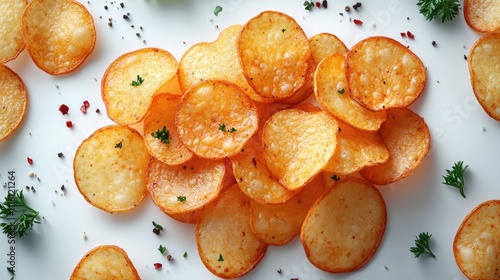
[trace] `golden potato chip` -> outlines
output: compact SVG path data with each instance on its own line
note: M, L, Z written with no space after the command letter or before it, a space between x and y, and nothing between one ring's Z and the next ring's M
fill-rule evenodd
M290 241L299 234L303 222L310 208L316 200L326 189L323 184L322 176L316 176L313 180L308 183L297 195L284 203L280 204L261 204L254 200L251 201L251 218L250 222L252 230L256 237L270 245L284 245Z
M283 99L277 100L277 102L285 104L297 104L309 98L314 91L314 77L317 65L312 57L309 61L310 66L307 74L306 75L306 79L303 84L293 95Z
M486 33L492 32L496 32L500 31L500 1L496 0L464 0L463 4L464 6L464 16L467 23L470 27L476 31Z
M20 125L24 119L26 111L28 99L27 91L24 82L16 73L6 66L0 64L0 86L1 90L0 95L0 141L4 140L14 132Z
M145 177L150 156L144 144L142 136L135 130L126 126L110 125L97 130L80 144L76 152L73 163L75 182L80 192L89 203L98 208L111 213L127 211L137 206L143 199L147 193Z
M222 31L216 41L212 42L203 42L196 44L186 51L179 62L179 83L184 93L187 89L202 81L215 79L228 81L233 83L240 87L253 101L268 103L275 101L271 98L266 98L258 94L257 95L244 76L242 67L239 61L236 43L239 35L242 29L242 25L232 25Z
M425 122L419 115L407 108L389 109L388 117L379 130L379 135L389 151L390 156L388 161L382 164L366 167L359 172L364 178L375 184L380 185L390 184L407 176L420 165L429 150L430 144L430 134L428 126Z
M332 273L343 273L353 271L362 267L370 260L377 250L385 232L387 220L387 212L384 200L379 190L364 180L356 178L347 178L338 182L314 204L305 219L301 231L300 237L307 257L312 264L322 270Z
M92 15L81 3L73 0L33 0L26 8L22 17L22 36L30 56L35 64L41 69L47 73L53 75L58 75L68 73L76 70L94 50L96 38L96 32Z
M389 159L389 151L382 141L379 135L375 132L369 132L361 131L339 122L339 131L337 135L337 146L334 154L325 167L325 170L333 172L338 175L346 175L358 171L367 166L371 166L387 162Z
M3 0L0 4L0 9L4 16L0 17L0 38L2 38L0 41L0 65L16 58L25 47L24 41L22 35L21 23L23 12L28 4L27 0Z
M121 248L115 245L100 245L87 252L74 269L70 277L70 280L100 280L121 279L140 280L138 273L132 262L125 251Z
M312 178L322 170L334 153L336 145L336 136L338 128L337 121L327 113L323 111L317 112L307 112L295 109L288 109L277 112L264 124L262 140L263 147L263 156L270 172L280 183L292 191L301 188Z
M338 119L359 129L373 131L378 130L387 117L387 111L372 111L367 109L354 100L347 94L348 88L345 73L345 56L341 55L332 55L323 59L316 71L314 81L314 91L318 104Z
M332 55L339 55L345 57L348 50L344 43L336 36L332 34L328 33L319 33L309 38L309 45L310 45L313 58L318 65L325 57Z
M405 107L411 104L419 97L425 86L426 82L426 70L421 60L415 54L402 44L391 38L379 36L369 37L359 42L348 52L346 60L346 73L348 89L346 90L352 98L370 110L378 111L393 108Z
M176 165L181 164L191 159L193 154L190 150L186 148L179 138L175 124L175 115L177 107L180 101L181 97L171 95L167 93L162 93L154 96L151 105L151 107L144 120L143 129L144 140L147 148L150 154L159 160L169 165Z
M180 165L171 166L163 163L153 158L150 162L147 170L146 181L147 188L154 203L165 213L183 213L199 209L215 199L219 194L221 190L225 171L225 165L223 160L211 160L194 157L189 161Z
M199 255L203 263L207 269L217 276L225 279L241 277L251 271L263 258L267 250L268 245L255 237L250 228L250 203L249 198L241 192L238 186L234 185L226 191L220 194L219 198L212 204L208 205L196 228L196 241Z
M175 78L178 71L178 64L176 59L167 51L157 48L145 48L123 54L111 63L104 74L101 85L102 97L109 117L118 124L129 125L137 123L143 120L149 108L155 93L163 86Z
M258 94L266 98L272 98L276 100L292 96L296 91L302 87L306 79L310 65L310 59L312 56L307 37L302 29L292 17L276 11L265 11L248 21L244 26L238 38L237 46L239 58L242 65L244 74L250 84Z
M177 111L175 120L179 136L184 145L194 153L200 157L209 158L221 158L231 156L239 152L249 138L257 131L258 125L258 117L256 105L240 88L231 83L219 80L208 80L199 83L192 87L184 94Z
M456 262L462 272L470 279L498 279L500 276L500 200L489 200L480 204L467 215L461 224L455 236L453 244L453 251Z
M289 190L278 182L270 173L268 169L265 161L262 155L262 149L260 143L251 138L238 154L230 158L232 163L234 176L238 185L243 193L252 199L261 203L276 204L282 203L293 197L296 193Z
M499 32L482 36L475 44L474 44L470 52L468 62L471 84L475 95L482 107L489 116L496 120L500 120L500 36Z

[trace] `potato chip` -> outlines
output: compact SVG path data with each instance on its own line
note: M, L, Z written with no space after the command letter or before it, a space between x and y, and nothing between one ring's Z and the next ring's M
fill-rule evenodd
M495 120L500 121L500 51L500 33L495 33L482 36L475 44L474 44L470 52L468 62L471 84L475 95L482 107L489 116Z
M339 175L344 175L356 172L367 166L371 166L381 164L387 162L389 159L389 151L382 141L379 135L375 132L369 132L361 131L339 122L339 131L337 135L337 146L334 154L325 167L325 170L333 172Z
M453 251L457 264L462 272L470 279L498 279L500 276L500 200L490 200L482 203L470 212L465 218L457 231L453 244Z
M251 220L250 222L252 230L256 237L270 245L284 245L290 241L299 234L303 222L310 208L316 200L326 189L323 184L322 176L316 176L313 180L308 183L297 195L284 203L280 204L261 204L254 200L251 201Z
M179 62L179 82L183 91L184 92L197 83L202 81L215 79L228 81L238 85L253 101L268 103L275 101L271 98L266 98L258 94L257 95L244 76L242 67L239 61L236 43L239 35L242 29L242 25L232 25L222 31L216 41L212 42L203 42L196 44L186 51Z
M353 271L361 268L370 260L377 250L385 232L387 220L387 212L384 200L379 190L364 180L356 178L348 178L338 182L314 204L305 219L301 231L300 238L308 260L319 269L332 273L343 273Z
M325 57L332 55L339 55L345 57L348 50L344 43L336 36L332 34L328 33L319 33L309 38L309 45L310 45L313 58L318 65Z
M239 187L235 185L222 193L216 201L208 206L196 227L196 241L199 255L203 263L207 269L217 276L225 279L230 278L238 278L250 272L263 258L267 250L268 245L255 237L250 228L250 210L249 199L240 191Z
M471 28L478 32L488 33L491 32L496 32L500 31L500 1L496 0L464 0L463 4L464 6L464 16L467 23Z
M249 138L257 131L258 125L258 117L256 105L240 88L233 84L228 82L217 80L208 80L203 82L198 83L185 93L178 107L176 115L176 124L179 136L184 145L194 153L200 157L209 158L222 158L231 156L239 152Z
M280 183L292 191L301 188L312 178L322 170L334 153L336 145L336 136L338 128L337 121L327 113L322 111L318 112L307 112L295 109L288 109L277 112L264 124L262 140L263 147L263 156L270 172Z
M239 36L237 45L240 62L242 65L244 74L250 84L258 94L266 98L271 98L277 100L292 96L298 90L302 87L305 82L310 66L310 60L312 56L307 37L302 29L292 17L276 11L265 11L248 21L244 26Z
M92 15L81 3L73 0L34 0L29 3L24 12L22 19L22 36L28 51L34 63L41 69L47 73L53 75L58 75L68 73L74 71L81 66L94 49L96 38L96 32Z
M87 252L74 269L70 277L70 280L100 280L121 279L140 280L138 273L132 262L125 251L121 248L115 245L100 245Z
M165 213L183 213L196 210L208 204L218 196L221 190L225 171L225 165L223 160L211 160L194 157L189 161L180 165L171 166L154 159L150 161L147 171L146 180L147 189L149 192L154 203Z
M300 88L291 96L283 99L277 100L277 102L285 104L297 104L309 98L314 91L314 76L316 69L317 65L312 57L309 61L310 66L307 74L306 75L306 79L302 87Z
M0 18L0 38L3 38L0 41L0 65L16 58L25 47L24 41L22 36L21 23L23 12L28 4L27 0L3 0L0 4L0 10L5 15Z
M167 93L163 93L154 96L151 105L151 107L144 120L143 129L144 140L149 153L160 161L169 165L176 165L181 164L189 160L193 157L193 153L185 147L178 137L177 130L175 124L175 115L177 106L179 103L181 98L178 96L174 96Z
M367 109L354 100L347 94L348 88L345 73L345 56L339 55L331 55L322 60L316 71L314 81L314 91L318 104L338 119L352 126L362 130L377 131L388 115L386 111L380 111L376 112Z
M346 74L348 87L347 91L352 98L367 108L375 111L386 110L390 108L399 108L408 106L414 102L420 95L424 88L426 83L426 70L421 60L415 54L402 44L391 38L379 36L375 36L364 39L351 48L347 55L346 62Z
M276 204L282 203L293 197L296 193L289 190L278 182L270 173L268 169L265 161L262 155L262 149L260 143L251 138L238 154L230 158L233 168L233 172L237 182L242 192L252 199L261 203Z
M28 101L28 94L24 82L16 73L6 66L0 64L0 87L2 90L0 93L0 141L4 140L14 132L20 125L24 119Z
M73 163L75 182L80 192L89 203L98 208L111 213L127 211L137 206L143 199L147 193L145 177L150 156L144 144L142 136L135 130L126 126L110 125L97 130L80 144L76 152Z
M419 115L407 108L389 109L388 117L379 130L379 134L389 151L390 156L388 161L382 164L377 165L364 168L359 172L363 177L373 183L379 185L389 184L408 176L412 171L418 167L425 157L430 147L430 134L428 126L425 122Z
M123 54L112 62L106 70L103 77L101 86L102 96L109 118L119 124L126 125L135 124L143 120L149 108L155 93L163 86L175 78L178 71L178 64L176 59L168 51L157 48L144 48L138 50Z

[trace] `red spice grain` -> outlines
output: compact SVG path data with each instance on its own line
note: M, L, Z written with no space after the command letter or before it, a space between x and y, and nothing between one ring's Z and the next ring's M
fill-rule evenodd
M33 159L29 157L27 157L27 160L28 164L31 164L29 165L33 164Z
M66 121L66 126L69 128L73 127L73 125L72 121Z
M158 270L159 269L163 266L162 265L161 263L154 263L153 266L154 264L154 268Z
M59 110L63 115L68 113L69 111L69 107L67 105L63 104L61 106L60 104Z
M355 19L353 20L354 24L358 25L362 25L363 23L364 22L358 19Z

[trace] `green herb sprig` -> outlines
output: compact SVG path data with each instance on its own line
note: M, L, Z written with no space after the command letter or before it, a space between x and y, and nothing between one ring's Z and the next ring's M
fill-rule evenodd
M166 251L166 247L160 244L158 249L161 254L164 254Z
M463 198L467 198L466 197L464 190L465 184L464 178L464 174L468 166L467 164L464 168L463 163L463 161L457 161L453 166L451 170L447 169L446 172L447 174L443 177L445 181L441 183L447 185L452 186L459 189L460 193Z
M23 191L17 191L9 192L5 198L4 202L0 204L0 218L7 219L13 218L14 220L8 223L4 222L0 224L2 228L2 232L10 237L14 237L16 236L21 237L28 234L29 230L32 230L35 223L37 224L41 223L37 219L39 212L35 210L27 205L24 198Z
M423 232L416 236L415 243L415 247L411 247L410 250L415 256L415 258L420 257L420 255L424 254L428 254L434 258L436 258L436 257L430 248L430 239L432 235L427 232Z
M314 2L312 1L305 1L303 4L306 10L311 11L314 6Z
M430 21L437 17L441 18L442 22L452 21L461 9L461 5L459 0L419 0L417 4L420 8L419 12L426 17L427 20Z
M220 124L219 126L219 130L224 131L222 132L226 132L233 133L237 131L238 130L233 127L229 129L227 128L226 124Z
M216 6L214 10L214 15L217 16L218 16L219 13L223 11L223 8L220 6Z
M133 80L130 85L133 86L137 86L141 85L144 81L144 79L139 75L137 75L137 80Z
M170 137L169 132L164 125L163 128L151 133L151 136L160 140L162 144L163 143L170 144Z

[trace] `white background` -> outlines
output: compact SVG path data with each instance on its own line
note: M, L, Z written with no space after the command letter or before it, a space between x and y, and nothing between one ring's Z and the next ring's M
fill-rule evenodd
M352 6L356 1L328 1L328 8L305 11L302 0L247 1L144 0L108 2L87 0L81 2L93 15L97 32L96 48L82 67L71 75L51 76L38 69L25 50L16 60L6 64L22 77L29 92L29 106L25 121L16 133L0 144L0 183L7 181L7 170L16 170L18 187L33 186L37 192L25 191L26 200L45 217L30 235L16 240L16 279L68 279L75 265L87 251L100 244L116 244L126 251L143 279L214 279L198 258L194 236L194 226L177 222L164 215L147 197L139 207L128 213L112 215L90 206L80 195L73 180L72 163L74 152L80 143L96 129L112 122L107 118L100 91L101 78L108 65L121 54L144 47L158 47L168 50L179 60L187 48L201 41L213 41L222 29L233 24L242 24L263 10L278 10L293 16L309 36L322 32L334 33L349 47L367 36L384 35L402 42L420 57L427 68L427 88L420 98L411 108L424 117L431 131L431 149L421 166L404 181L380 188L386 201L388 212L387 230L377 253L365 267L353 273L334 275L318 271L307 261L298 237L285 246L269 248L265 258L245 279L343 279L465 279L455 263L452 250L452 241L461 221L475 206L486 200L500 198L500 189L498 183L500 144L500 128L498 123L487 116L474 97L470 84L467 62L464 57L481 34L472 31L465 22L462 11L453 22L444 24L437 20L429 22L420 14L414 0L363 1L359 11L344 12L344 5ZM442 175L459 159L469 165L466 175L466 199L462 198L456 189L442 184ZM415 235L423 231L432 232L431 246L438 259L425 257L415 258L409 249L414 243ZM3 234L0 238L0 279L9 279L6 269L7 239ZM162 243L175 260L169 264L157 249ZM159 237L151 232L153 220L166 228ZM85 99L91 103L88 113L84 114L78 110ZM57 108L63 103L71 107L68 115L61 115ZM400 32L412 31L416 39L401 38ZM155 261L165 264L161 270L152 269ZM212 13L218 4L223 10L217 17ZM66 120L72 120L76 125L70 130L65 125ZM349 18L363 20L363 26L355 25ZM28 172L35 172L41 181L28 176ZM61 196L61 184L66 188L65 196ZM27 156L35 160L31 166L27 162ZM6 189L0 188L1 197L5 197ZM130 13L128 22L121 16ZM113 22L113 27L108 26L109 17ZM64 153L63 159L56 156L60 152ZM81 238L84 231L89 239ZM182 258L185 251L189 257ZM99 107L101 114L94 112ZM120 9L120 2L126 6Z

